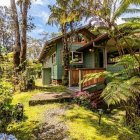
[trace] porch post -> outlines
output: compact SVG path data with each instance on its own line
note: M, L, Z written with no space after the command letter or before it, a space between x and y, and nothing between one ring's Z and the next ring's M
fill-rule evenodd
M82 76L82 70L79 70L79 91L82 91L82 82L81 84Z
M104 51L103 55L104 53L103 59L104 57L104 68L107 68L107 49L105 45Z
M71 70L69 68L69 87L71 87Z

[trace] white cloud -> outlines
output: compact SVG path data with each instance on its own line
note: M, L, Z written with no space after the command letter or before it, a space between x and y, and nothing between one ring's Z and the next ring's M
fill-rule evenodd
M116 22L117 22L118 26L120 24L126 23L125 22L123 19L122 21L122 17L119 17Z
M37 5L43 5L41 6L48 4L49 4L49 0L32 0L32 4ZM0 6L5 6L10 7L10 0L0 0ZM18 0L16 0L16 1L17 1Z
M10 0L0 0L0 6L5 6L9 7L10 5Z
M35 5L42 5L42 6L50 3L49 2L48 0L32 0L32 3Z
M48 13L43 11L40 15L40 17L42 17L44 23L47 23L49 16L49 14Z

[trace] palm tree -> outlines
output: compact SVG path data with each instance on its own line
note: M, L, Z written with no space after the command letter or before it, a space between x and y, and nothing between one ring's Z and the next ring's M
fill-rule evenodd
M59 25L60 28L63 36L63 52L64 68L64 72L63 83L64 85L68 85L68 78L69 62L69 49L67 40L67 36L68 26L70 25L72 28L72 23L76 21L74 20L77 20L78 15L76 11L73 6L71 6L70 2L72 2L68 0L62 1L64 0L57 0L55 5L51 6L49 4L49 8L51 13L49 17L48 24L52 24Z

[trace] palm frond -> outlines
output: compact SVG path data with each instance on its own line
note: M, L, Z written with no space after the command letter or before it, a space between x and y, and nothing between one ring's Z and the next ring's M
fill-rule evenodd
M140 18L138 17L133 17L129 18L123 18L121 19L127 22L140 22Z
M134 9L127 9L126 8L125 13L139 13L140 11L140 9L132 8Z

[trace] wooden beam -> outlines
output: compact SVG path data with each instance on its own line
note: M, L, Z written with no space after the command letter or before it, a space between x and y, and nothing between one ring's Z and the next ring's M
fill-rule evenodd
M104 56L103 55L104 61L104 68L107 68L107 48L105 46L103 54Z
M82 91L82 82L81 84L82 76L82 70L79 70L79 91Z
M69 87L71 87L71 72L73 71L69 70Z

